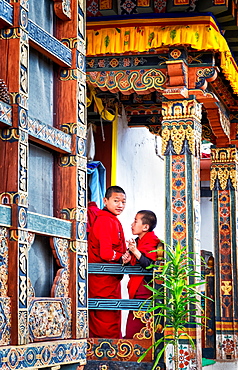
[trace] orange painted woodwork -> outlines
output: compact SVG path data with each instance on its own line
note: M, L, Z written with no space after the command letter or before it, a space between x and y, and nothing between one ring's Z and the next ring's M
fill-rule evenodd
M200 160L200 180L203 181L210 181L210 175L211 159L209 158L205 158Z
M20 71L19 73L20 67L20 39L14 39L0 40L0 47L1 55L0 62L1 78L6 82L7 86L9 92L18 92L20 88Z

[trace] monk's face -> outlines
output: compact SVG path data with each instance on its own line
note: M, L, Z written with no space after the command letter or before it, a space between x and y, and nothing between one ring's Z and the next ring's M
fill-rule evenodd
M134 235L138 235L140 239L148 230L149 226L148 224L143 224L142 221L143 214L137 213L139 214L136 214L135 218L131 226L132 234Z
M121 193L115 193L113 192L109 199L105 198L104 199L104 204L107 209L115 215L117 216L121 214L125 207L126 203L126 198L125 194Z

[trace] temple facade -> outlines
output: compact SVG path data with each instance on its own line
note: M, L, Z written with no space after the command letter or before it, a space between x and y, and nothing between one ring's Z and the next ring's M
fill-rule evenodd
M131 237L130 227L136 212L142 209L152 209L159 220L155 233L170 246L179 242L198 258L201 254L207 263L202 271L205 282L205 292L213 301L203 301L204 326L188 325L188 332L196 344L195 350L185 339L180 345L179 369L201 370L205 360L212 360L214 369L238 369L237 215L238 65L238 5L236 0L90 0L86 2L79 0L24 0L14 1L0 0L0 108L0 244L0 313L0 368L4 370L22 369L73 370L151 370L156 354L150 351L140 365L136 362L160 333L155 332L152 318L140 311L141 302L130 302L126 287L128 275L135 273L132 266L87 265L87 189L100 208L105 187L116 184L124 188L127 195L127 206L121 218L126 237ZM88 338L88 309L114 309L123 311L123 318L131 308L144 324L144 328L131 339L120 338ZM96 273L124 274L122 299L114 302L88 299L87 274ZM155 370L174 370L173 350L169 348Z

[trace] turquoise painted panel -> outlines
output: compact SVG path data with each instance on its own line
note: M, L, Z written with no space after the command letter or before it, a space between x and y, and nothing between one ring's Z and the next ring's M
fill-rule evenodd
M30 212L28 212L28 230L33 232L64 238L70 239L71 237L71 222L69 221L64 220L48 216L46 216Z
M11 226L11 207L2 205L0 205L0 225L3 226Z
M114 264L108 263L104 264L90 263L88 264L89 272L88 270L89 273L102 274L113 274L111 275L118 274L125 274L146 275L152 275L152 270L147 270L138 265L133 266L129 265L127 266L119 264Z
M113 310L135 310L133 311L139 310L146 311L151 301L149 300L146 301L142 299L101 299L89 298L88 301L88 308L91 309ZM143 307L140 306L143 304Z

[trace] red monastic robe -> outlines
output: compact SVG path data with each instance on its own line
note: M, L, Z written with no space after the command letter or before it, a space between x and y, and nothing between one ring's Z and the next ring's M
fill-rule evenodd
M160 241L153 231L151 232L147 232L142 238L137 240L137 247L140 252L145 256L154 261L156 261L157 257L157 252L155 251ZM135 275L131 275L128 284L128 291L130 299L146 299L151 296L151 292L145 287L146 283L144 280L144 276ZM140 332L141 328L146 325L143 324L139 318L134 318L133 311L130 311L128 316L126 328L126 338L133 338L133 334ZM133 254L131 261L131 264L134 265L139 262Z
M104 209L99 212L88 237L88 253L89 263L118 263L121 256L125 253L126 249L124 234L121 223L114 214ZM121 312L117 310L116 311L104 310L89 310L89 333L90 337L109 338L121 338ZM119 275L111 275L89 274L88 285L88 292L89 298L96 298L121 299L121 287L120 282L123 276Z
M89 233L93 224L96 219L97 215L100 210L97 206L96 202L92 202L91 200L88 204L87 215L87 232Z

